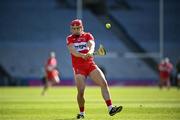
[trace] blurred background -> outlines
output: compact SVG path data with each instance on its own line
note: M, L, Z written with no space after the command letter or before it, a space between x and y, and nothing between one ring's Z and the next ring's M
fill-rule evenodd
M56 52L61 81L60 85L74 85L73 74L70 55L66 45L66 38L70 33L70 22L74 19L79 18L83 20L85 31L92 33L95 36L96 50L101 42L107 50L107 56L103 57L97 57L94 59L104 72L110 85L145 85L157 85L159 80L158 64L163 57L168 57L175 67L177 61L180 56L180 42L179 38L180 24L180 18L179 14L180 8L180 0L1 0L0 3L0 86L37 86L42 85L42 78L44 75L44 66L48 58L49 52L54 51ZM172 73L171 81L173 85L176 85L176 69L174 69ZM112 27L109 29L104 28L106 23L110 23ZM94 85L90 79L87 82L88 85Z

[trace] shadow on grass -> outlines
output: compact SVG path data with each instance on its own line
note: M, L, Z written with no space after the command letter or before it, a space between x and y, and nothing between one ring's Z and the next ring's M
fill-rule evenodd
M59 119L54 119L57 120L78 120L75 118L57 118Z

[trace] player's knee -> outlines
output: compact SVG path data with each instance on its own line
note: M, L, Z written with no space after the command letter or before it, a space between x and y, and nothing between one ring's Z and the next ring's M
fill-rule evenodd
M101 87L105 88L109 87L108 86L106 81L102 81L100 84Z
M78 95L79 97L83 97L84 95L84 89L79 89L78 91Z

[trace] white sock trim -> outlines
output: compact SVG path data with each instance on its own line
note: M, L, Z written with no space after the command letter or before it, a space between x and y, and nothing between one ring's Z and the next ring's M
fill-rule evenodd
M80 112L81 115L85 115L85 112Z
M111 106L108 106L108 111L110 111L112 109L113 105L109 105Z

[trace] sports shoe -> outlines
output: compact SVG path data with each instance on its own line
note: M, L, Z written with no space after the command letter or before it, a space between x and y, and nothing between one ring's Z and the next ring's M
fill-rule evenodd
M116 106L112 107L112 108L109 113L110 116L112 116L121 111L123 107L121 106L117 106L119 107Z
M84 115L79 114L78 113L76 118L79 119L84 119Z

